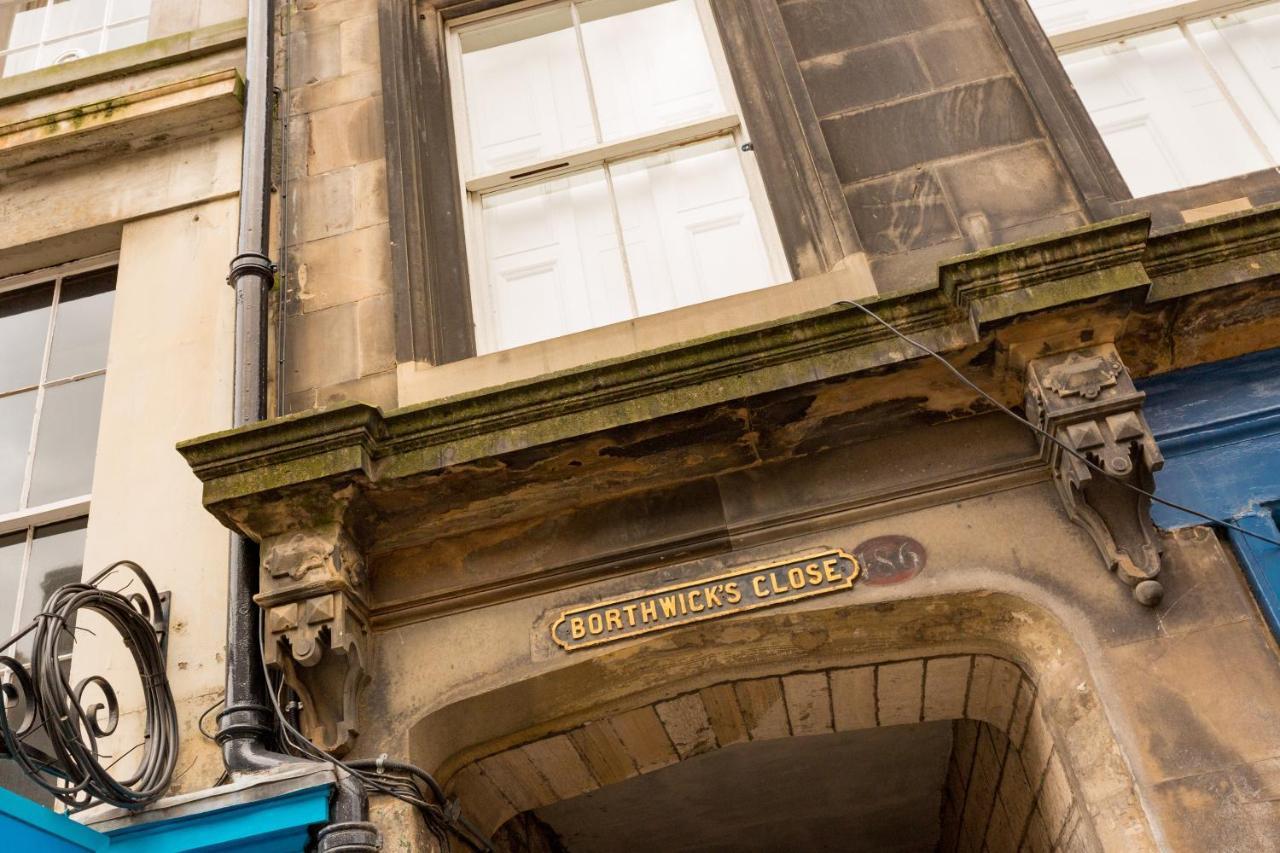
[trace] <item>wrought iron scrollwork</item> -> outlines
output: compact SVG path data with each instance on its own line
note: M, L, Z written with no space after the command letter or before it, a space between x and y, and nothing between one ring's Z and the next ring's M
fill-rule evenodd
M57 588L31 623L0 646L0 653L13 648L25 637L31 636L31 661L25 665L14 653L0 655L0 756L14 761L29 779L73 811L103 802L129 809L141 808L159 798L170 784L176 762L178 739L176 708L166 675L164 645L167 626L165 602L144 570L132 561L119 561L87 581ZM102 740L117 732L120 722L120 706L117 691L104 675L93 674L72 685L64 659L69 642L73 648L80 627L76 619L80 613L93 613L114 630L131 654L139 677L145 705L144 731L138 745L113 756L104 754ZM121 570L131 572L134 577L120 592L102 588L103 581ZM114 776L111 769L140 747L142 753L128 775ZM137 580L145 591L123 594Z

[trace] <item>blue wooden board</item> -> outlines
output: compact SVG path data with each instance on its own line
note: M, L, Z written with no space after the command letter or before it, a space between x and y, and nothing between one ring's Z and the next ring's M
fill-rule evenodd
M1137 383L1148 394L1144 411L1166 461L1163 470L1156 474L1156 495L1193 508L1223 522L1230 522L1262 535L1278 538L1277 511L1280 506L1280 348L1166 374ZM1228 536L1236 550L1261 607L1273 630L1280 636L1280 548L1241 533L1228 530ZM1203 519L1157 504L1151 513L1158 526L1169 529L1204 523Z
M244 853L303 853L307 846L311 827L328 821L331 784L321 784L276 797L167 820L143 824L103 834L7 790L0 789L0 849L65 853L99 853L214 853L218 851L240 851Z

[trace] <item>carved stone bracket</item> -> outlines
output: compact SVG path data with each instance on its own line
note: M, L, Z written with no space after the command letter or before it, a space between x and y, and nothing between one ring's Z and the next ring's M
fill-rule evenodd
M360 692L369 679L371 646L367 601L367 575L361 552L347 528L341 522L327 522L265 538L262 543L261 591L255 599L266 613L266 663L280 671L300 699L302 730L322 748L338 755L348 751L358 732L357 710Z
M1140 408L1146 395L1136 389L1115 348L1108 344L1033 360L1027 370L1026 408L1029 418L1056 439L1108 473L1103 475L1050 441L1042 439L1043 454L1052 469L1061 498L1070 518L1091 536L1111 569L1131 588L1136 601L1151 607L1161 600L1164 588L1156 578L1162 568L1158 535L1150 517L1150 500L1129 486L1152 492L1155 472L1164 462Z

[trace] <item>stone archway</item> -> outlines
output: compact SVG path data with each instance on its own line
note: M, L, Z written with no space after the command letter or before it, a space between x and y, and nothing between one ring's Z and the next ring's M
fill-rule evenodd
M942 800L942 850L1096 850L1100 847L1072 774L1047 727L1034 683L1018 665L1000 658L979 654L942 656L722 682L585 723L574 728L486 756L461 768L448 783L484 831L490 834L510 818L736 744L781 738L819 736L868 728L954 720L954 744Z
M957 850L1054 849L1153 851L1157 848L1132 775L1095 687L1090 662L1076 637L1087 637L1079 611L1002 592L983 590L849 607L816 602L789 611L762 612L701 624L573 657L537 649L522 676L461 690L405 729L414 762L431 769L460 799L467 814L489 833L514 816L614 789L732 750L750 750L756 742L951 722L952 742L959 744L939 821Z

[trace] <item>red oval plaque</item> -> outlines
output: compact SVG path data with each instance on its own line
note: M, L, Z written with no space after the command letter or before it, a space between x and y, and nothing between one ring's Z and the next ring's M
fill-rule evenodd
M887 535L868 540L855 548L855 554L864 572L863 582L872 585L891 585L906 581L920 573L925 566L927 553L923 545L914 539L898 535Z

